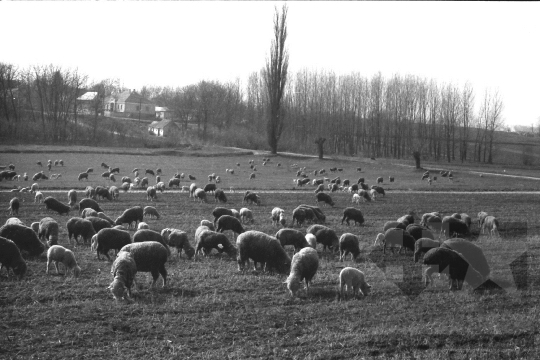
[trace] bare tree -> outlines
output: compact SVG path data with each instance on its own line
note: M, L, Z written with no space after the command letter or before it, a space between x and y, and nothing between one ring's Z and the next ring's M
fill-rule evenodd
M284 111L282 105L285 87L288 77L288 52L285 48L285 43L287 36L287 26L286 21L288 8L283 4L281 16L276 8L274 20L274 38L271 43L270 58L267 60L265 69L263 73L264 78L267 89L269 118L267 124L267 133L268 143L271 149L272 154L276 154L279 140L281 136L284 126Z

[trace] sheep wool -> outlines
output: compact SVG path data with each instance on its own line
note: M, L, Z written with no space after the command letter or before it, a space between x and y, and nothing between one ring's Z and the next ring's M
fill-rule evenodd
M316 249L317 245L316 239L315 235L311 234L307 234L306 233L305 238L311 248Z
M465 281L475 288L483 283L483 276L471 266L461 254L453 250L441 247L429 250L424 256L424 265L429 265L424 274L426 287L432 281L431 274L434 272L442 273L443 271L448 272L449 282L449 288L452 290L462 290L463 282Z
M339 240L339 245L340 261L343 262L344 258L349 254L351 254L351 260L355 259L360 255L359 239L356 235L349 233L343 233Z
M48 246L58 245L59 224L53 219L49 217L46 217L41 220L39 224L38 236L42 241L46 241Z
M137 272L150 272L153 278L152 288L155 286L160 274L163 279L163 286L166 287L167 275L167 271L165 267L168 255L167 250L161 243L153 241L147 241L145 242L135 243L129 244L123 247L120 252L126 252L130 253L134 260L137 268Z
M294 252L297 252L306 247L309 247L309 243L307 242L306 238L303 233L295 229L282 229L277 232L275 236L279 241L282 247L289 246L294 246Z
M239 235L236 242L238 250L238 255L237 259L239 272L240 271L244 270L246 261L253 260L255 269L258 262L265 264L266 270L274 269L280 273L287 273L290 267L291 261L289 257L277 239L266 234L258 231L251 230Z
M133 243L136 243L148 241L153 241L158 242L164 246L166 248L168 256L170 256L171 255L169 246L168 246L166 241L165 241L160 233L153 230L147 229L143 229L136 231L133 236Z
M0 262L1 266L6 267L9 278L10 269L12 269L13 273L21 279L25 276L27 269L27 265L23 258L19 249L16 244L12 241L4 237L0 237Z
M189 260L195 255L195 250L189 241L187 233L177 229L173 229L167 228L162 230L161 235L162 237L168 245L177 249L177 254L179 255L182 249L183 249Z
M44 252L45 248L44 244L39 240L38 236L33 229L22 225L15 224L11 224L0 227L0 236L10 240L14 242L21 252L27 252L29 256L38 256Z
M80 235L83 239L83 243L88 243L90 240L96 233L92 224L89 220L77 217L73 217L67 221L66 226L68 233L68 241L71 245L72 236L78 245L78 239Z
M359 294L359 293L365 296L369 295L371 290L371 286L366 282L364 273L358 269L350 267L346 267L340 272L339 276L340 288L340 292L341 298L344 298L344 291L346 287L347 294L352 288L353 294L356 298Z
M309 285L316 273L319 265L319 259L317 251L309 247L308 247L302 249L292 257L291 270L289 276L286 281L287 287L293 297L296 296L300 286L300 284L304 279L306 287L306 294L309 294Z
M137 271L137 267L135 261L129 252L120 252L111 267L111 273L114 277L113 281L108 288L111 292L116 301L123 299L129 300L131 296L131 288L134 282Z
M49 267L51 262L54 262L57 274L59 274L59 270L58 265L59 262L63 264L65 268L65 276L69 271L73 272L74 277L78 277L81 271L81 269L78 265L76 261L74 253L70 250L63 247L59 245L53 245L48 249L47 256L47 269L46 273L49 274Z

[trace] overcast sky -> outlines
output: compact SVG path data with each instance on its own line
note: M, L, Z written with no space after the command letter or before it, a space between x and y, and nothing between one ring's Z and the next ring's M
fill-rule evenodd
M410 74L437 80L440 84L450 82L459 85L470 82L475 90L477 104L481 99L485 89L498 90L504 102L504 117L508 125L529 125L537 122L540 115L540 2L473 3L451 2L288 2L288 47L290 54L290 71L304 69L331 70L338 74L346 74L354 71L369 77L379 71L386 77ZM274 6L282 7L280 2L2 2L0 6L3 33L0 50L0 61L25 67L40 64L53 64L76 69L94 79L119 78L127 88L140 89L143 85L182 86L205 80L231 81L238 78L244 83L251 72L261 70L270 47Z

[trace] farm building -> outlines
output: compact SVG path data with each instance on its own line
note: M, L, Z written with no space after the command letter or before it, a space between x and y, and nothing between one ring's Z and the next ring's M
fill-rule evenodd
M178 125L174 122L170 120L163 120L159 121L154 121L150 124L148 128L149 132L157 136L166 137L172 136L180 131Z
M93 111L93 103L98 93L92 91L88 91L84 93L84 94L77 98L77 103L79 110L80 113L87 114L91 114Z
M128 90L118 94L109 96L105 98L105 116L110 116L117 115L122 116L128 115L133 118L140 116L147 118L151 115L153 118L155 115L155 104L151 101L145 98L133 90L133 91Z
M156 114L156 118L163 119L171 119L172 117L172 111L167 108L168 107L162 107L156 106L155 109Z

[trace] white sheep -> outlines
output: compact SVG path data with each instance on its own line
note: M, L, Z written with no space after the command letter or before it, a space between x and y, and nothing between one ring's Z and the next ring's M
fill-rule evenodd
M383 233L379 233L376 238L374 244L374 246L383 246L385 241L385 235Z
M65 276L71 269L75 277L79 276L81 269L77 264L74 254L71 250L67 249L62 246L58 245L53 245L48 249L47 256L47 269L46 273L49 274L49 266L51 261L53 261L56 268L57 274L59 273L58 262L60 262L64 265L65 269Z
M305 235L306 240L311 248L316 249L317 245L317 243L315 235L309 233Z
M118 301L124 298L129 302L131 295L131 288L134 282L137 271L137 267L135 261L130 253L120 251L111 268L111 273L114 277L113 282L109 285L108 289L110 289L116 301Z
M248 222L252 224L254 223L253 215L252 211L247 208L241 208L239 212L241 219L243 223L247 223Z
M493 216L492 216L487 215L483 220L481 229L481 233L488 233L490 237L491 237L495 236L500 237L498 229L499 227L499 223L497 219Z
M37 203L43 203L44 199L44 198L43 194L39 191L37 191L35 195L35 199L34 202Z
M350 267L346 267L341 271L339 275L340 287L340 292L341 298L344 298L344 288L347 287L347 294L352 287L354 297L358 296L359 291L363 296L367 296L370 292L371 286L366 282L365 277L363 272L355 268Z
M30 192L34 193L38 191L39 187L38 183L34 183L31 185Z
M272 211L271 213L272 223L277 226L280 222L284 227L285 225L285 223L284 210L278 207L275 207Z
M378 194L376 190L375 189L371 189L369 192L372 199L374 202L376 199Z
M138 225L137 230L145 229L149 229L149 225L148 224L144 222L140 222Z
M352 201L350 202L355 203L358 205L360 204L361 198L359 194L355 193L352 197Z
M306 294L309 295L309 285L316 273L319 265L319 259L317 251L311 247L307 247L302 249L293 256L291 264L291 270L289 276L286 281L287 287L291 294L291 296L296 296L301 284L302 280L304 280L306 285Z

